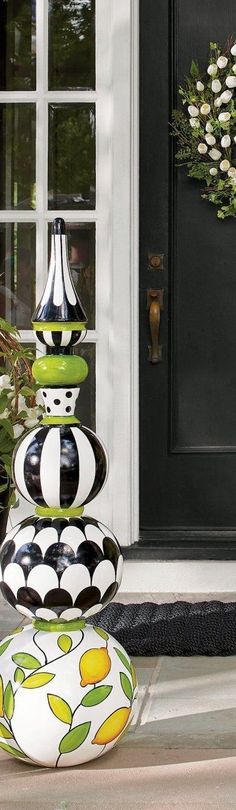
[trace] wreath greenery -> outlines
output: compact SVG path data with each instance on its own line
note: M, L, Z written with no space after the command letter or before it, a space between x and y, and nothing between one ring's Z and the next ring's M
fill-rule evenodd
M180 110L173 110L172 117L172 135L177 138L178 146L176 157L178 166L187 166L188 176L203 181L205 185L201 196L217 206L217 215L221 220L231 216L236 217L236 43L231 39L223 50L215 43L211 42L208 67L205 73L201 71L197 62L193 60L191 65L190 74L187 78L184 86L178 86L183 105L187 105L187 114Z

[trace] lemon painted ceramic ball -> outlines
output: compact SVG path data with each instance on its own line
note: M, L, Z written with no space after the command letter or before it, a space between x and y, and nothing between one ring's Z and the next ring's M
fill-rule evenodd
M111 635L99 627L86 625L83 619L79 622L56 623L39 621L8 637L0 645L0 749L23 761L49 767L68 767L82 764L96 758L110 750L128 728L134 712L137 687L135 669L125 650Z

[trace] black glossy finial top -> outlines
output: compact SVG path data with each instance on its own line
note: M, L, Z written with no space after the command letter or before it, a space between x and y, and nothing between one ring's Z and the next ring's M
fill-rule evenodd
M66 233L66 229L65 222L63 218L58 217L54 219L52 223L52 234L55 235L65 235Z

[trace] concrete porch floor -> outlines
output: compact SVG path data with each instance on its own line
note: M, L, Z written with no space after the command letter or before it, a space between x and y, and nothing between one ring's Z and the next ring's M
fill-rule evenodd
M153 810L236 810L236 657L216 658L138 658L134 659L139 677L139 695L136 717L128 733L112 751L98 760L78 768L57 771L21 764L4 753L0 752L0 810ZM8 634L17 624L17 614L1 601L0 606L0 639Z

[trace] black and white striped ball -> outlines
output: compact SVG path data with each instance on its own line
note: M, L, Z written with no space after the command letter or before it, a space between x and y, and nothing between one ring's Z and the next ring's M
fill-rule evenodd
M40 343L48 347L53 348L67 347L68 348L76 345L83 340L86 334L86 329L81 331L77 330L57 331L40 330L36 330L36 336Z
M17 488L24 498L40 507L59 508L77 508L91 501L101 490L106 480L108 463L105 449L101 441L92 430L86 427L77 425L61 424L63 425L44 425L34 428L17 444L13 458L13 477Z
M123 559L119 545L113 533L101 523L90 517L83 517L70 519L62 518L41 518L32 516L16 526L8 534L2 546L0 556L0 588L7 601L20 612L29 617L35 616L47 620L51 620L60 617L64 620L70 620L98 613L113 598L121 582Z

